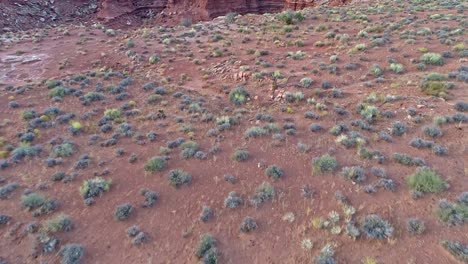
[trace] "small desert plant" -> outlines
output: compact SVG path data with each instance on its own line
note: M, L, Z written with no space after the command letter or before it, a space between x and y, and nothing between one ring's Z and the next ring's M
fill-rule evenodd
M360 166L354 166L350 167L343 167L342 170L342 174L345 178L357 183L362 183L365 179L364 169Z
M59 249L59 254L61 257L61 264L80 264L83 257L85 253L84 246L83 246L79 244L67 244L63 246L62 246L60 250Z
M377 239L384 239L392 236L393 234L394 229L388 222L384 220L379 216L375 214L371 214L366 216L361 223L363 232L367 237Z
M425 53L420 57L420 61L426 64L433 65L443 65L444 63L444 61L443 56L437 53Z
M196 257L197 257L202 260L202 263L210 264L214 264L218 263L218 251L216 247L216 241L214 237L209 234L205 234L201 236L195 252Z
M140 231L134 236L131 242L134 245L138 245L142 244L147 241L149 240L148 235L144 232Z
M140 232L141 232L139 227L134 225L134 226L129 227L126 231L127 235L130 237L134 237Z
M159 172L164 170L167 168L168 164L166 157L160 156L156 156L147 161L144 166L144 170L148 172Z
M0 187L0 200L7 199L13 191L15 191L19 186L19 184L15 182L13 182L4 185Z
M303 78L300 81L301 86L305 88L309 88L312 85L313 81L311 78L307 77Z
M338 164L336 159L328 154L326 154L319 157L313 159L312 163L313 169L313 173L316 174L330 173L337 169Z
M258 186L255 191L254 195L250 198L251 203L254 207L258 207L263 203L271 199L275 196L275 191L274 187L270 184L266 182L264 182Z
M350 129L344 124L336 124L338 125L334 125L329 131L331 134L337 136L343 133L348 131Z
M333 257L335 253L334 247L335 246L329 243L328 243L321 249L319 254L315 259L315 264L336 264L336 262L334 258Z
M239 228L241 232L248 233L256 229L257 228L257 224L255 220L251 217L248 216L244 218Z
M45 197L37 193L31 192L33 193L26 194L21 197L21 203L23 207L28 209L29 210L35 209L41 207L46 201Z
M194 157L197 152L200 148L198 144L196 142L192 141L187 141L183 143L180 146L181 151L180 156L183 159L188 159Z
M94 177L96 178L89 179L84 181L82 185L80 186L79 191L81 195L84 199L101 196L103 193L109 191L110 186L111 184L111 180L106 180L100 177Z
M391 69L394 73L399 74L403 73L404 71L404 66L402 64L396 63L391 63L390 66L390 71Z
M442 132L438 127L434 126L427 126L426 128L425 126L423 130L426 135L430 137L438 137L442 135Z
M427 95L442 97L442 98L447 97L448 90L450 86L450 83L439 81L435 81L423 80L420 84L420 88L423 93Z
M435 193L440 192L446 189L446 183L436 172L429 168L425 167L422 167L417 169L415 173L407 177L406 181L411 190L414 190L425 193L429 192L430 193Z
M46 230L54 233L56 232L63 231L68 232L72 230L73 228L73 223L71 219L68 215L62 214L61 214L56 217L46 222Z
M202 222L207 222L213 215L213 210L209 207L204 205L202 208L202 213L201 211L200 217L199 217Z
M192 176L188 173L180 169L174 169L176 170L171 170L166 176L168 180L170 185L176 188L178 188L184 184L188 184L191 182L192 178Z
M423 221L417 218L409 218L407 222L407 231L408 231L410 235L418 235L422 234L425 230L425 225Z
M468 103L466 102L457 102L454 106L455 110L462 112L464 112L468 111Z
M154 54L150 56L148 60L149 63L151 64L155 64L159 62L160 60L160 56L156 54Z
M415 138L410 141L410 146L417 148L431 148L433 147L435 143L433 141L429 141L419 138Z
M322 130L323 128L320 124L316 123L314 123L309 126L309 130L313 132L318 132Z
M360 110L360 115L367 121L372 122L378 117L379 113L379 111L377 107L372 105L365 105L361 111Z
M291 25L297 22L300 22L304 20L305 18L301 11L297 11L287 10L278 14L277 14L276 18L281 21L288 25Z
M121 117L121 111L118 109L114 109L113 108L105 110L104 115L111 120L113 120L117 119Z
M241 162L246 161L249 157L250 155L248 151L243 149L238 149L231 155L231 159L236 161Z
M74 152L75 150L74 145L72 142L66 141L61 144L54 147L52 153L53 156L56 157L67 157L71 156Z
M74 168L77 169L84 169L88 167L90 165L91 161L91 157L87 154L82 154L84 155L81 155L76 163L75 162Z
M16 162L20 161L26 157L30 157L31 158L38 155L42 150L41 146L38 145L34 146L30 146L29 144L23 143L21 144L11 152L11 159Z
M265 171L265 174L270 177L271 177L276 180L284 176L284 171L279 167L275 165L269 165Z
M3 214L0 214L0 226L5 225L11 220L11 216Z
M229 193L227 198L224 200L224 204L226 208L234 209L243 204L243 200L242 199L236 192L233 191Z
M115 210L114 214L114 218L119 221L123 221L129 218L132 213L134 209L132 205L128 203L123 203L125 204L118 205Z
M452 203L444 199L439 201L438 208L435 212L441 221L449 225L449 226L460 225L468 221L468 205L464 204L460 202L456 203Z
M398 136L402 136L405 132L406 134L407 129L405 124L401 122L397 121L392 124L392 128L391 131L392 135Z
M371 71L372 74L378 77L379 75L380 77L383 73L383 71L381 67L380 66L375 64L375 65L372 66Z
M465 263L468 263L468 245L466 245L456 241L444 240L440 242L442 246L445 249L453 256L457 259Z
M464 192L458 196L457 201L459 203L463 205L468 206L468 192Z
M395 161L403 165L410 166L424 166L426 165L425 161L421 158L415 157L411 157L410 155L402 153L394 153L393 158Z
M159 198L159 193L157 192L146 189L142 189L140 192L144 197L145 199L142 205L143 208L147 208L151 207L156 203Z
M265 129L261 127L256 126L248 128L245 132L244 135L246 138L255 138L264 135L268 134L268 130Z
M229 94L229 98L232 103L236 105L240 105L244 104L249 96L248 92L242 87L240 86L232 90Z

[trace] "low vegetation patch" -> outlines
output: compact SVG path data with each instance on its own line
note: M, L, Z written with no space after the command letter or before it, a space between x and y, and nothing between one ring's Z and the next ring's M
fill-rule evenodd
M313 159L312 163L313 171L314 174L321 174L330 173L336 170L338 166L338 163L336 159L328 154L326 154L314 159Z
M413 190L425 193L437 193L443 191L447 188L447 184L436 172L429 168L425 167L422 167L417 169L415 173L407 177L406 181L411 190Z

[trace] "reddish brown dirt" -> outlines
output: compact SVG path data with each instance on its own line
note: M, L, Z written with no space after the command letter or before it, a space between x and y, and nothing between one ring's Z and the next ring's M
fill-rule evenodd
M69 133L67 124L56 124L51 128L41 128L32 144L42 144L43 152L37 157L29 158L0 171L4 183L17 182L20 186L8 199L0 200L0 214L12 215L12 220L0 228L0 258L10 263L59 263L59 257L54 253L32 257L32 246L36 234L26 234L23 230L32 220L42 224L61 213L69 214L74 224L73 231L56 233L61 245L77 242L85 246L84 263L198 263L194 251L201 234L210 233L219 241L220 263L311 263L325 243L336 243L336 259L338 263L361 263L365 257L372 257L379 263L459 263L438 244L442 238L468 243L468 225L448 227L434 214L439 199L455 200L457 196L468 189L466 123L442 124L443 136L433 140L449 149L447 156L437 156L427 149L415 149L407 143L415 137L426 138L421 129L439 115L453 115L455 101L468 101L467 84L456 80L447 100L422 94L418 86L422 76L430 72L450 73L467 62L456 53L442 66L430 66L422 73L411 60L420 58L420 46L437 53L452 50L452 46L441 45L434 34L427 40L421 35L410 45L398 35L403 31L419 29L420 24L410 24L391 34L390 42L381 47L369 48L370 39L356 39L356 34L367 26L360 21L336 21L323 8L308 10L307 17L292 33L280 33L284 25L270 16L248 15L239 17L235 24L225 25L223 19L203 23L195 38L177 38L192 30L181 27L168 28L142 27L136 30L118 30L115 37L109 37L100 29L88 26L65 26L54 29L37 29L4 37L0 52L0 135L7 144L19 145L17 133L27 130L27 122L20 117L23 110L34 109L39 113L51 106L58 106L62 113L74 112L85 129L75 137ZM42 81L47 79L68 80L71 76L92 71L103 74L111 70L129 75L134 81L126 88L130 96L123 101L114 100L115 95L105 92L106 100L84 107L76 96L68 95L59 102L52 102ZM355 241L343 234L333 235L329 231L313 228L310 221L317 217L326 217L333 209L343 216L341 207L334 197L336 190L342 191L356 209L357 222L367 214L378 213L396 228L392 238L380 241L361 237ZM158 134L157 141L139 145L134 138L120 138L116 146L106 147L88 144L90 135L97 134L104 140L110 138L112 133L101 133L97 124L106 109L117 108L132 100L141 114L126 118L136 131L145 135L152 130ZM328 152L337 158L340 167L358 165L366 169L365 185L374 183L379 179L369 173L372 166L383 167L397 184L396 192L380 189L374 194L365 194L363 187L343 178L339 170L330 175L311 175L311 159ZM227 93L237 85L244 85L251 95L238 124L220 133L222 137L208 137L205 133L216 124L197 121L204 113L190 113L179 109L180 100L170 94L180 91L196 100L201 96L204 100L202 107L215 116L234 115L233 111L239 108L230 103ZM419 200L412 199L404 179L416 169L396 163L391 157L395 151L421 157L450 184L449 190L436 194L426 194ZM160 147L178 137L195 140L206 153L215 144L222 150L202 160L180 158L178 148L171 151L168 170L158 173L146 173L143 168L145 161L159 154ZM251 67L249 73L278 70L288 77L278 85L283 90L303 93L306 98L315 98L327 107L328 111L319 111L304 101L293 103L270 100L270 80L255 80L250 73L245 80L234 79L242 65ZM350 125L351 121L361 118L354 108L373 92L384 95L405 95L405 99L387 103L378 103L380 112L393 111L397 117L390 119L379 117L373 126L375 131L364 131ZM335 138L327 130L341 121L368 139L367 147L382 152L386 158L382 166L373 160L362 160L356 154L356 148L347 149L335 143ZM275 146L271 135L247 140L243 134L250 126L267 124L254 119L258 112L270 113L280 127L292 119L298 133L287 138ZM225 209L224 200L230 191L236 191L247 201L258 185L266 180L276 188L277 196L257 209L248 204L236 209ZM20 206L21 194L28 189L59 200L59 209L50 215L34 217ZM81 182L106 169L111 173L104 178L113 180L110 191L97 198L94 206L85 206L78 190ZM50 168L43 165L52 148L48 141L57 136L71 139L78 149L59 166ZM165 175L171 169L180 168L193 174L192 184L176 189L168 185ZM396 120L406 122L409 132L389 143L376 140L378 131L387 131ZM149 105L144 102L152 92L142 91L142 86L152 80L170 91L159 104ZM123 79L115 76L108 79L88 76L88 85L69 84L85 93L94 91L97 84L116 85ZM149 241L141 246L132 245L125 230L135 224L149 235ZM116 206L125 202L135 205L135 213L125 222L114 221L113 214ZM160 198L152 209L140 208L143 198L138 192L142 187L160 192ZM425 221L427 231L419 236L410 236L406 230L406 220L415 216ZM389 18L386 13L367 15L372 22L401 21L408 17L407 11L397 11ZM275 181L264 175L264 165L276 164L285 170L285 177ZM49 177L57 171L78 172L78 177L70 183L52 182ZM260 226L250 234L239 233L239 225L245 216L252 216ZM424 27L439 30L441 21L426 19L431 11L415 12ZM252 157L245 163L234 162L229 158L236 148L246 148ZM88 152L93 157L90 167L81 171L73 168L80 155ZM339 54L336 64L340 69L337 75L320 69L320 62L330 65L329 56ZM344 92L344 98L332 98L329 90L319 89L325 79ZM332 30L352 36L348 45L323 36ZM214 211L214 218L204 224L198 220L202 205L209 205ZM388 69L389 56L405 66L405 73L398 75ZM374 64L380 64L385 71L381 84L368 72ZM262 59L268 61L272 67L261 67L258 58L248 49L269 51ZM418 124L411 122L406 113L407 108L415 108L423 121ZM302 198L300 188L307 184L316 192L311 199ZM304 76L316 80L310 90L297 85ZM164 120L149 120L144 117L162 110L168 115ZM195 127L193 134L181 132L177 117L183 118L183 124ZM286 58L287 52L305 51L307 55L301 60ZM313 122L322 124L324 131L312 134L308 127ZM311 145L310 152L298 153L296 145L300 142ZM304 118L306 110L322 114L318 121ZM358 43L367 43L367 51L348 53ZM310 251L301 248L302 239L310 239L315 244ZM349 113L343 117L332 111L335 105L344 107ZM237 183L233 185L223 181L224 174L236 175ZM287 212L294 212L295 220L291 223L281 220ZM161 59L157 64L148 64L148 57L157 53ZM221 57L210 56L215 46L224 51ZM303 40L305 46L297 47L287 43L297 39ZM87 120L80 119L83 113L94 111L96 115ZM138 161L132 164L127 161L131 153L138 154ZM453 29L459 25L453 21L444 21L445 25ZM331 41L328 46L316 47L316 41ZM358 65L353 71L344 69L350 62ZM126 151L120 158L114 154L119 147ZM21 106L14 109L7 107L12 100ZM315 31L321 24L331 28L324 31ZM441 7L437 13L455 13ZM14 91L29 85L22 95ZM142 58L128 56L128 51L133 51ZM365 13L367 5L354 9ZM179 40L170 44L164 44L165 39ZM213 41L214 35L221 35L223 40ZM456 43L467 38L463 32ZM180 82L182 73L190 78ZM130 38L135 47L126 47ZM281 110L290 106L290 114ZM398 52L390 52L389 47L395 47ZM344 9L336 9L335 16Z

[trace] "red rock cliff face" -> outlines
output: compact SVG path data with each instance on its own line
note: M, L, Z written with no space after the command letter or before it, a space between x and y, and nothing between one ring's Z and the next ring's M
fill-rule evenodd
M285 5L285 0L205 0L206 2L205 9L207 13L208 17L212 18L218 16L223 15L230 12L234 12L243 14L248 13L260 13L277 12L283 9Z
M232 12L243 14L250 13L267 13L278 12L286 9L299 10L308 7L320 5L337 5L344 4L352 0L194 0L112 0L101 0L101 8L98 14L98 18L107 20L124 15L131 14L137 12L150 11L157 13L164 11L183 13L190 12L196 17L200 17L203 19L209 19Z

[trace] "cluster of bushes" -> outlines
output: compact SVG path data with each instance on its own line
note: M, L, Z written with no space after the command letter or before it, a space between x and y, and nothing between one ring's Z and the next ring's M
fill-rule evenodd
M198 245L195 251L195 255L202 263L207 264L218 264L219 252L217 248L217 242L215 238L211 235L209 234L205 234L200 237L200 239Z

